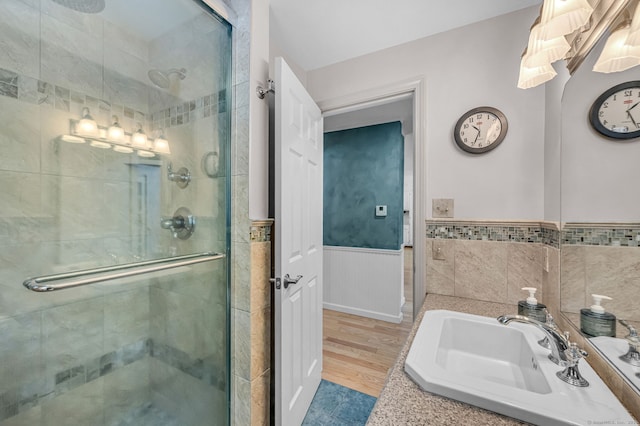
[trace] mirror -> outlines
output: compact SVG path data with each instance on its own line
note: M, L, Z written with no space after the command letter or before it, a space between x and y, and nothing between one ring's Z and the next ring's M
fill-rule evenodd
M603 294L613 299L602 303L606 310L640 329L640 193L637 188L640 183L640 138L621 140L610 139L595 131L589 123L588 114L593 103L605 91L621 83L640 79L640 69L636 67L623 72L604 74L593 72L592 68L604 45L602 39L566 83L562 100L561 153L561 217L563 225L561 241L561 311L580 330L580 309L593 305L591 294ZM640 367L631 365L619 359L629 348L627 341L608 338L590 338L590 342L640 391ZM622 339L629 334L629 330L617 322L617 338Z

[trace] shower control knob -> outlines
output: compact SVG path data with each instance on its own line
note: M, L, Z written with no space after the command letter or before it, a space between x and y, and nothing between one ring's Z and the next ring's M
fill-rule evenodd
M195 218L189 210L184 207L179 207L171 218L162 218L160 224L161 228L170 230L175 238L186 240L192 235L195 229Z

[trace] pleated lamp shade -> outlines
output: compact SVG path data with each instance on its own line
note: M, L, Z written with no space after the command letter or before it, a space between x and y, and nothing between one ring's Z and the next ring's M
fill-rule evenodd
M630 31L630 27L626 26L615 30L609 37L596 63L593 68L594 72L609 73L623 71L640 64L640 46L634 46L626 44Z
M640 46L640 2L636 7L634 15L632 19L631 25L627 39L625 43L634 46Z
M521 89L527 89L535 87L548 81L554 78L557 74L553 67L549 64L545 64L538 66L529 68L524 65L527 55L525 54L522 59L521 62L519 78L517 87Z
M533 68L552 63L565 57L566 53L570 50L570 46L563 35L549 40L544 40L541 36L541 27L538 23L531 28L527 52L524 59L524 65L528 68Z
M578 29L587 23L593 11L592 6L585 0L544 0L542 11L541 24L541 30L542 38L546 40L554 39L571 33Z

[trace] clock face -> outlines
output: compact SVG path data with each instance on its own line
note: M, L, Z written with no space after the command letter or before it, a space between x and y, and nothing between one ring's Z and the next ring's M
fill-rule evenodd
M613 139L628 139L640 137L640 81L631 81L613 87L606 91L593 103L590 113L590 124L600 133Z
M488 151L496 147L504 138L508 128L506 117L498 110L491 107L480 107L471 110L464 114L458 121L454 130L454 138L459 147L464 150L471 153L480 153Z

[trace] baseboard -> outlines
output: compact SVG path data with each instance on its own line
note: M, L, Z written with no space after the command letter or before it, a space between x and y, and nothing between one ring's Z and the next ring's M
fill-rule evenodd
M403 315L401 311L398 316L394 316L387 314L361 309L345 306L331 303L323 302L323 308L345 313L351 314L384 321L395 323L401 323L403 319Z

